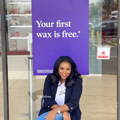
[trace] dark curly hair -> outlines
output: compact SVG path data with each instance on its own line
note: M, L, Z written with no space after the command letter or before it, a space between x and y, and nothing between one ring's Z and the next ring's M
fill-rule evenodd
M78 72L77 67L75 63L71 57L67 56L60 56L56 61L54 65L53 72L51 75L52 81L54 83L59 81L60 77L59 73L58 72L59 67L62 62L67 62L71 64L71 71L70 75L66 80L65 84L66 86L70 86L75 83L73 82L79 77L81 77L81 74Z

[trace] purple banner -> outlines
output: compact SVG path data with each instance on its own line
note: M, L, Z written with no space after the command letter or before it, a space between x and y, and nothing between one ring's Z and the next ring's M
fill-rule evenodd
M88 20L89 16L88 15L88 0L33 0L32 3L32 24L33 44L33 50L32 48L33 56L33 69L34 75L39 75L48 73L52 72L52 70L54 63L59 56L68 56L72 57L75 62L76 62L78 69L81 74L88 74L89 70L88 64L89 62L88 41L89 37Z

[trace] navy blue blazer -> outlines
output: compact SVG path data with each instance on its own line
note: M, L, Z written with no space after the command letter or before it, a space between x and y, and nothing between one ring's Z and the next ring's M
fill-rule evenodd
M81 111L79 106L79 102L82 91L82 79L83 78L79 77L75 80L73 82L72 80L70 84L66 86L65 100L65 104L69 107L69 111L71 118L71 120L81 120ZM59 81L58 80L54 83L52 82L52 78L51 76L53 75L49 74L46 78L44 85L43 94L43 96L41 104L41 109L39 113L39 115L40 115L45 112L47 112L51 110L51 106L58 103L55 102L55 97L57 89L58 83Z

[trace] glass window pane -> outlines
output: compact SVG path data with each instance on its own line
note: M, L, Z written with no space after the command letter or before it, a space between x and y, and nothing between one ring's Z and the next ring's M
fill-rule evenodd
M87 119L94 120L101 119L105 120L109 119L112 120L112 119L116 120L117 118L117 42L118 32L117 34L118 27L118 23L117 25L118 19L118 1L116 0L90 0L89 4L90 8L90 24L89 22L90 30L90 43L89 47L90 53L90 62L89 60L90 66L90 76L88 77L85 76L84 80L85 88L84 94L82 99L83 113L83 119ZM105 60L99 59L101 60L96 59L97 53L97 49L98 45L103 47L108 46L111 48L110 53L110 58L109 60ZM83 101L87 100L86 101L86 102Z
M7 13L8 31L8 70L9 88L9 102L10 106L9 110L10 114L10 120L20 120L24 119L25 120L29 120L29 112L30 114L29 107L29 100L30 96L29 91L29 86L28 73L29 75L28 68L28 58L30 54L29 47L30 49L29 39L28 37L32 30L31 21L31 1L29 0L8 0L6 3L7 9Z

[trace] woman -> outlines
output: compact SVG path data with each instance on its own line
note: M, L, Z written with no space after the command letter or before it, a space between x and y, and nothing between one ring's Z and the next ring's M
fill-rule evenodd
M79 102L82 91L82 79L80 74L78 73L76 65L72 59L70 57L66 56L60 56L56 61L54 65L53 73L48 75L46 79L44 84L43 95L41 106L41 109L39 113L39 118L38 116L37 120L81 120L81 112L79 106Z

